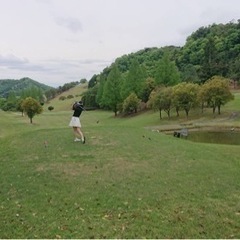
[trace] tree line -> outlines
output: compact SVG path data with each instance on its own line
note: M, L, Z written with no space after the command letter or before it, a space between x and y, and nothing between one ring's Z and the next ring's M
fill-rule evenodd
M225 105L228 102L234 99L234 95L230 91L228 79L218 76L214 76L202 85L195 83L191 83L183 82L171 87L164 87L166 86L159 87L152 91L148 103L149 107L155 110L158 110L160 114L160 120L162 117L162 111L166 111L168 118L170 118L170 113L172 109L175 109L177 116L179 116L179 111L183 110L188 118L191 109L195 108L200 107L203 113L204 108L211 108L214 115L217 109L217 114L221 114L221 107Z
M123 78L116 64L112 66L112 68L106 80L105 79L101 79L98 85L92 88L84 94L83 98L85 102L89 93L94 97L92 90L96 90L96 102L104 109L112 110L116 116L119 113L129 114L130 113L135 113L142 108L150 108L154 110L159 110L161 120L162 116L162 111L166 112L169 118L171 110L175 109L178 117L180 109L181 110L185 111L187 118L192 108L200 107L202 109L211 107L214 115L217 109L217 114L221 114L221 107L229 101L234 99L234 97L230 90L230 80L221 76L213 76L202 84L191 82L184 82L180 81L180 75L174 63L168 58L168 54L165 54L160 62L158 76L156 79L150 77L146 77L144 70L138 62L134 62L131 67L125 78Z

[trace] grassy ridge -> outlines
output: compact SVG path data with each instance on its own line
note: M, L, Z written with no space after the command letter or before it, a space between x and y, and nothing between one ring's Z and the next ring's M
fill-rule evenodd
M28 119L17 114L5 113L1 112L0 122L2 127L0 134L1 172L0 179L0 238L7 238L240 238L239 230L240 226L240 175L239 146L195 143L153 131L151 129L163 129L169 124L173 127L177 127L182 124L197 124L200 120L193 117L187 120L185 118L159 121L157 113L147 112L137 117L125 118L114 118L112 113L101 111L84 112L82 118L83 129L87 138L87 144L74 143L72 131L68 126L71 115L71 111L46 112L34 118L34 124L30 125ZM215 119L215 123L230 126L239 126L239 118L229 120L228 116L236 106L232 101L231 106L226 106L222 116ZM200 119L208 124L213 120L208 114L206 119Z
M49 106L53 106L54 107L54 111L67 111L71 110L72 106L72 104L76 101L82 100L81 99L81 95L87 88L87 83L83 84L81 84L74 87L60 94L60 95L53 99L51 101L44 105L44 108L46 111ZM66 97L66 99L63 101L58 99L63 96ZM74 98L67 98L70 95L74 96L72 97Z

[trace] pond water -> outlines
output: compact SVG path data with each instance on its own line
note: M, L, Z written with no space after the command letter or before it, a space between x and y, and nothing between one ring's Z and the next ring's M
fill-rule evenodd
M187 139L191 141L198 142L210 143L219 144L225 144L236 145L240 145L240 132L228 131L219 131L221 132L213 131L192 131L194 132L189 132Z

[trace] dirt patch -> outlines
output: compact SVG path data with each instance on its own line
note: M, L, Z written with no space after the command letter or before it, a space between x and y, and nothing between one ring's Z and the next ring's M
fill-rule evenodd
M39 165L36 170L39 172L45 172L49 171L55 173L57 173L69 176L76 176L81 174L85 174L87 175L92 173L93 167L90 165L86 165L82 163L76 163L70 162L72 163L68 163L64 162L66 163L59 163L43 164Z
M67 177L75 177L80 175L87 176L95 174L99 174L105 177L118 178L122 178L123 176L127 176L137 169L139 172L144 171L149 168L149 164L145 161L141 162L136 162L118 157L108 161L100 162L83 163L69 162L61 163L41 164L37 166L36 172L50 172L54 175L59 175Z
M234 119L239 119L240 117L240 112L232 112L229 118L229 119L233 120L232 119L236 120Z

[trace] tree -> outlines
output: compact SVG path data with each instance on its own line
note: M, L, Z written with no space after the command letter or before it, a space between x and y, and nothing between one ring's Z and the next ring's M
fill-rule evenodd
M105 76L101 75L99 81L97 92L96 96L96 100L97 104L101 107L104 107L103 97L104 87L105 84L107 80L106 80Z
M18 99L17 102L16 106L16 110L21 112L23 117L24 114L24 110L22 106L22 104L24 100L25 99Z
M135 59L133 59L133 60L128 73L127 74L126 79L124 79L124 83L122 87L122 95L123 99L124 99L132 93L134 93L139 97L141 97L142 89L143 91L144 82L146 78L146 72L142 66L140 66L139 62Z
M199 85L198 84L190 83L182 82L184 83L179 83L179 84L173 87L173 101L176 108L179 108L184 110L186 114L187 118L188 117L190 109L193 107L197 106L198 101L197 95L199 87Z
M37 100L38 101L42 101L43 99L43 92L41 88L33 86L30 87L26 89L22 90L21 94L21 98L24 99L28 97L31 97Z
M99 76L95 74L94 74L88 83L88 88L92 88L93 87L97 84L98 80L98 78Z
M87 107L89 109L94 109L99 107L96 101L96 97L99 85L95 85L95 86L91 88L87 91L82 94L82 100L86 108Z
M31 97L27 97L29 98L24 99L22 103L22 108L26 113L30 120L30 123L32 123L32 120L35 115L38 114L42 113L43 109L39 102L33 98Z
M173 96L172 94L173 92L172 87L162 87L152 92L151 96L150 94L150 99L148 104L151 108L155 110L159 110L160 118L161 119L162 119L162 115L161 113L163 109L167 114L169 119L170 117L170 111L172 107L172 100Z
M7 100L5 98L1 98L0 96L0 109L2 109L5 104Z
M146 103L147 101L148 103L149 97L151 93L154 89L156 85L155 80L153 78L149 77L148 77L145 82L143 86L142 93L141 92L141 97L142 101Z
M126 113L137 113L137 110L139 106L140 102L140 100L135 93L132 93L124 100L123 105L123 111Z
M240 82L240 53L237 58L231 63L233 64L230 64L230 74L229 72L230 78L234 80L234 87L236 87L235 84L236 82Z
M10 91L6 100L2 108L5 111L16 111L17 107L17 99L16 95L14 91Z
M115 64L112 69L107 78L107 80L104 86L103 93L103 99L104 105L108 107L114 112L115 116L117 115L118 108L118 104L120 104L122 99L121 98L120 91L121 79L121 75L116 64Z
M45 92L45 97L46 95L47 100L53 99L57 94L57 89L52 88L50 89Z
M162 58L159 62L159 64L156 73L155 80L157 85L172 86L176 84L180 81L180 75L175 63L176 62L171 61L169 57L169 53L167 52L165 52Z
M224 78L219 76L215 76L206 81L202 87L202 89L200 99L208 104L213 110L213 114L215 114L216 107L218 110L218 114L220 114L221 106L234 99L234 95L231 92L229 86L229 79Z
M81 85L82 84L87 83L87 79L84 78L80 80Z
M203 81L203 82L213 76L217 73L217 51L214 40L212 37L210 37L207 42L204 49L204 55L201 72L201 77Z
M198 76L196 67L195 66L191 64L188 64L184 66L181 73L183 83L184 82L189 82L198 83L200 80Z

